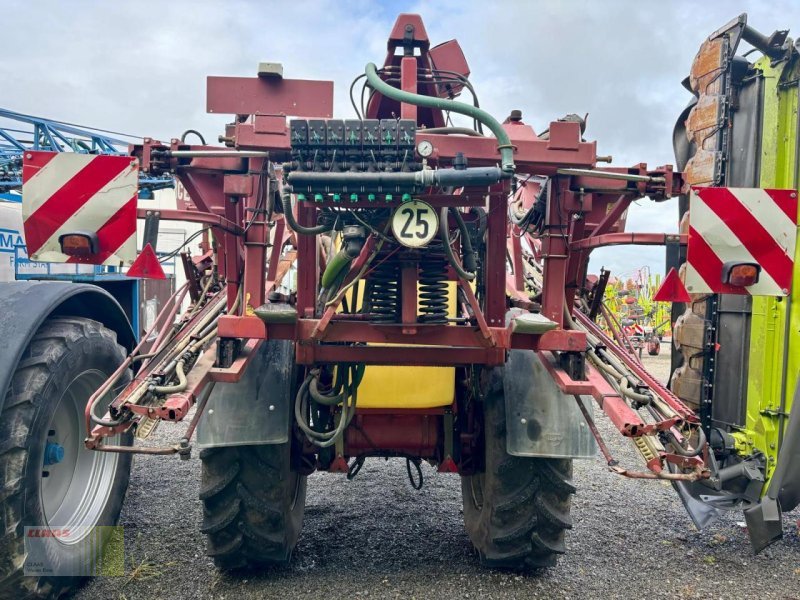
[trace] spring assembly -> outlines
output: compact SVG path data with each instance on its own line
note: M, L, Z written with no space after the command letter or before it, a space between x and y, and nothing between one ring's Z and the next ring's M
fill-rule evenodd
M400 265L397 261L389 258L380 263L381 258L377 257L377 264L367 278L367 283L365 293L365 311L372 315L372 321L382 323L396 323L400 321L400 305L401 301L400 282Z
M436 252L429 249L419 263L418 277L419 281L419 314L418 321L422 323L437 324L446 323L448 319L448 288L447 263L443 253Z

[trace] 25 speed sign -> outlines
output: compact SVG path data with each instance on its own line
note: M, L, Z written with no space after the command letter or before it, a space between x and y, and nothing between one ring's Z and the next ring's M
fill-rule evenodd
M424 246L430 242L436 234L438 229L438 217L433 207L425 202L416 200L405 203L395 210L392 220L392 230L396 239L404 246L415 248Z

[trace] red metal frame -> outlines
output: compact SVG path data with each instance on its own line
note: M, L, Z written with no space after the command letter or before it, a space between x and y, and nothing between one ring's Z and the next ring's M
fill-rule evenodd
M565 393L592 395L622 434L638 439L697 419L632 358L626 364L640 379L664 395L679 417L647 424L590 364L584 381L574 380L560 367L554 353L584 353L587 349L587 333L567 328L578 291L584 284L590 251L606 245L686 243L685 236L656 233L624 233L625 213L633 200L646 196L658 201L680 194L683 179L667 165L650 170L645 166L597 168L596 142L583 141L580 123L564 120L550 123L548 135L540 137L517 117L503 123L513 146L517 177L486 189L463 189L447 195L431 191L416 196L435 207L479 207L487 211L482 293L450 272L469 308L470 323L424 324L417 322L417 268L402 268L402 320L396 325L377 324L337 313L335 301L319 316L317 310L320 276L326 260L318 236L295 234L277 212L269 222L262 200L276 190L263 190L270 168L290 159L291 144L285 115L318 118L332 117L332 83L274 78L212 78L208 82L208 112L234 112L237 116L224 133L225 148L188 145L173 139L168 145L148 138L132 149L145 172L174 172L192 199L185 210L161 211L161 218L206 224L213 236L213 245L205 244L226 287L228 308L244 305L217 320L219 344L240 338L247 343L229 368L213 368L213 349L197 360L187 389L156 409L127 405L136 414L180 421L210 381L237 382L263 339L295 340L298 364L350 363L423 366L502 365L509 349L537 350L550 374ZM381 451L449 461L443 470L455 470L451 456L440 456L442 412L358 410L344 441L349 456ZM389 82L406 91L434 96L445 94L430 77L436 66L467 75L470 70L455 40L432 49L420 17L401 14L390 36L383 72ZM428 133L424 129L446 125L443 111L399 103L376 93L370 97L366 119L411 118L418 122L417 142L430 141L434 152L426 159L429 167L449 167L460 152L469 159L469 166L495 166L500 158L496 138ZM295 259L297 264L296 323L268 323L255 316L254 309L266 304ZM508 223L509 205L530 209L543 188L530 177L549 177L545 226L536 236ZM505 316L510 306L539 311L557 327L540 335L516 332ZM326 198L321 202L297 201L295 218L302 227L314 227L320 210L343 205ZM535 298L525 281L523 243L543 265L543 286ZM372 237L352 264L346 284L359 272L375 248ZM120 428L96 427L87 445L101 449L100 440ZM347 203L346 208L393 208L397 203L360 201ZM608 344L614 343L578 311L573 317ZM687 466L687 459L666 453L651 467L660 472L663 460ZM611 179L575 171L588 169L625 178ZM331 469L347 470L340 454ZM150 371L145 363L132 386ZM184 159L179 151L206 152ZM230 156L231 149L250 153Z
M666 234L609 232L632 200L645 193L657 197L666 193L662 185L644 186L602 179L555 175L546 233L539 237L544 269L544 287L541 300L542 313L560 326L559 335L511 335L511 324L504 326L508 293L521 299L525 296L520 274L506 278L506 240L510 238L506 215L508 187L500 187L488 195L485 302L482 311L472 307L479 322L497 331L491 335L492 344L505 351L514 347L547 350L583 350L581 333L563 329L564 303L570 306L588 263L588 251L597 247L622 243L662 244L674 239ZM220 335L234 334L248 338L309 340L318 323L314 316L321 267L319 241L313 236L286 237L284 221L278 220L274 230L272 251L268 253L269 224L255 216L243 244L233 232L242 231L233 224L247 221L246 211L256 209L257 185L241 185L241 178L257 176L225 173L229 158L219 158L218 175L211 179L212 158L203 158L184 166L175 165L177 174L199 206L207 211L170 211L161 217L208 223L219 238L217 268L228 283L229 305L233 305L241 271L249 307L255 308L266 302L267 280L272 281L281 261L280 249L289 242L295 244L298 269L297 302L298 321L295 329L258 323L246 316L225 316ZM410 293L406 298L405 333L396 334L384 325L350 322L331 324L337 335L315 336L317 341L388 341L410 345L438 343L440 350L399 349L373 355L385 357L389 364L452 364L450 346L483 351L486 337L472 335L471 327L444 325L410 325L413 299ZM581 142L578 123L553 122L550 127L558 130L558 148L547 148L552 140L520 140L515 156L520 172L548 173L562 167L587 167L595 164L594 145ZM438 152L430 159L434 165L463 150L472 163L497 161L497 151L491 138L470 138L420 133L419 137L432 139ZM362 351L354 347L316 348L301 342L296 356L303 365L326 360L337 362L359 362ZM473 193L445 197L424 194L419 197L433 205L483 206L487 196ZM300 202L297 206L297 221L304 226L314 226L319 207L328 205ZM680 179L666 167L649 172L641 165L624 171L672 178L667 195L679 193ZM494 353L460 352L481 364L498 364ZM380 203L353 202L349 206L356 208L376 208ZM259 172L263 159L250 159L250 172ZM193 163L202 159L203 177L197 177ZM282 147L258 146L259 150L280 153ZM219 197L244 199L238 202L219 203ZM416 274L408 269L404 274L410 285ZM515 126L510 132L517 134L531 128ZM412 81L416 71L406 68L406 74ZM577 186L594 191L575 192ZM516 261L519 246L512 245ZM233 177L238 185L225 185Z

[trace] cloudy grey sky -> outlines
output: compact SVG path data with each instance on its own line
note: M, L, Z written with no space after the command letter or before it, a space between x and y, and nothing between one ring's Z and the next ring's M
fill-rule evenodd
M351 116L346 87L368 62L384 60L386 38L398 12L421 12L431 41L437 43L456 37L463 47L482 106L500 118L518 107L537 131L564 113L590 113L587 137L598 140L598 153L613 155L615 164L625 165L643 161L656 165L672 162L671 130L689 95L680 85L703 38L739 14L747 11L750 24L765 33L785 28L800 36L800 1L784 0L654 0L536 1L440 0L436 1L294 0L288 2L245 0L136 0L129 2L4 0L2 21L4 58L0 63L0 108L168 140L191 126L215 140L226 118L205 113L205 76L210 75L253 75L260 60L283 62L286 77L328 79L336 81L335 109L338 116ZM620 276L643 265L663 271L663 250L619 247L596 255L593 266L606 265ZM676 230L676 207L640 202L629 216L629 229L645 231Z

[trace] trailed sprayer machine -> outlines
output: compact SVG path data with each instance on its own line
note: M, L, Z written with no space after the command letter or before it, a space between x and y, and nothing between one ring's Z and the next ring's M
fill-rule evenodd
M161 220L183 220L202 224L198 255L181 254L187 279L136 347L114 301L91 287L18 284L1 287L4 334L17 345L4 355L2 589L43 593L64 588L69 580L23 577L24 530L38 526L53 532L49 560L68 562L92 527L116 523L134 453L189 456L196 447L202 463L200 496L209 556L223 569L281 563L290 558L302 524L307 476L317 469L355 477L368 457L397 457L405 460L412 485L422 485L422 461L461 478L465 525L482 563L491 567L532 569L553 564L571 527L572 460L601 452L611 469L625 477L661 479L675 484L687 504L758 508L766 490L763 451L756 446L733 445L729 431L692 409L644 369L626 336L602 303L608 272L588 283L586 266L592 249L617 244L669 245L679 254L689 245L689 260L704 266L691 292L763 293L782 297L792 283L757 258L693 261L692 234L625 233L626 210L640 197L656 202L683 198L691 192L683 175L668 166L610 166L593 141L584 140L585 119L568 114L537 133L521 112L497 120L480 107L461 48L455 40L432 46L419 15L401 14L391 31L385 61L370 65L350 85L353 117L344 120L333 115L333 83L285 78L279 63L260 63L256 77L209 77L207 111L234 115L216 145L188 143L189 135L166 143L146 138L128 157L84 157L83 162L66 162L46 153L25 154L24 215L28 250L34 260L105 263L129 268L130 275L157 277L161 273L152 246ZM777 252L793 258L797 202L795 191L708 187L691 196L713 205L747 197L783 226ZM174 174L189 194L183 208L174 211L148 211L135 206L136 173ZM623 437L630 438L643 466L618 464L601 439L592 416L599 408ZM782 487L767 508L777 511L797 505L800 477L796 462L777 461ZM146 440L161 421L183 421L172 444L162 447ZM790 418L781 443L797 454L800 423ZM775 46L744 25L736 29L761 50ZM136 255L136 219L145 219L145 249ZM710 233L703 238L711 255L721 241ZM104 310L89 310L82 298L94 295ZM685 292L673 275L664 294Z

